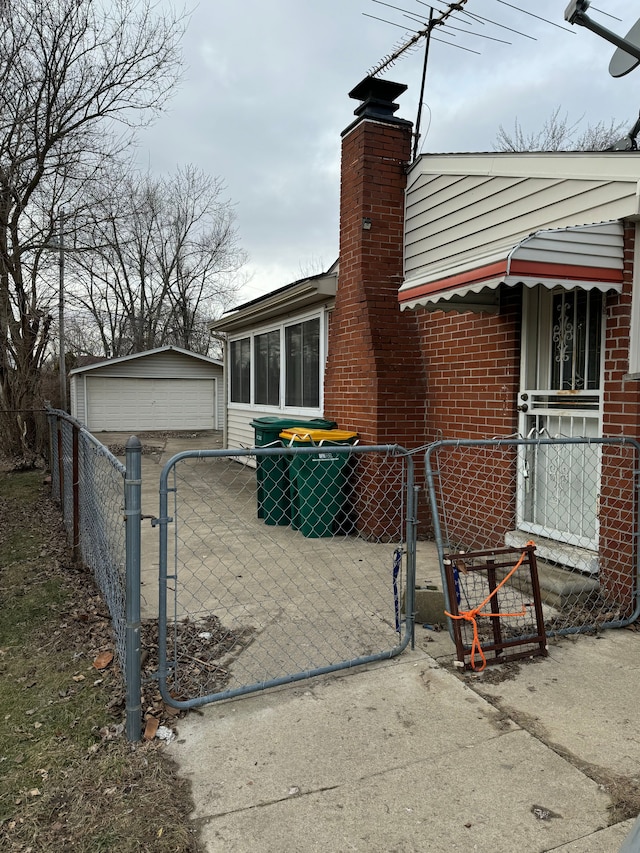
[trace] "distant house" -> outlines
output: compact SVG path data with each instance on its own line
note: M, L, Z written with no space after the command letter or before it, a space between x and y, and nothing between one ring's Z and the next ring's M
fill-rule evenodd
M640 437L640 159L637 152L599 152L424 154L411 163L412 123L395 116L404 85L368 77L349 94L359 102L355 119L342 134L339 267L335 295L318 298L314 309L322 329L328 328L324 384L310 407L292 406L291 411L334 419L342 429L357 431L365 443L421 447L438 439L481 439L511 436ZM242 307L213 326L228 333L228 445L252 444L247 422L256 414L288 411L287 360L270 361L272 339L285 352L288 324L302 321L295 303L296 284ZM610 548L608 510L598 483L576 470L565 498L578 495L594 521L578 534L557 512L551 537L571 546L563 551L566 566L616 575L616 554ZM626 496L618 535L637 551L637 506ZM521 518L521 532L536 530L536 515L546 508L531 505L532 518ZM629 576L614 583L622 599L631 595L634 581Z
M221 428L224 414L223 366L221 362L174 346L165 346L153 350L85 365L70 371L70 392L71 414L93 431L110 431L209 430Z
M231 447L253 446L254 431L250 424L253 419L264 416L310 418L321 416L324 404L324 368L326 360L329 318L333 308L337 281L337 263L326 272L296 281L264 296L241 305L210 325L211 331L225 334L225 373L227 377L225 423L225 445Z

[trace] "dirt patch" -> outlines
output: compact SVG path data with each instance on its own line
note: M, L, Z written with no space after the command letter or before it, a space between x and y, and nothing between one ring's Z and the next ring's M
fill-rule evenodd
M182 701L223 692L230 679L232 661L253 641L254 629L250 627L232 630L225 627L217 616L212 614L197 621L186 620L167 624L167 657L169 664L167 687L172 698ZM141 635L143 690L143 705L145 721L153 716L162 726L173 727L175 720L188 712L167 704L163 701L157 682L159 637L157 620L144 620ZM125 698L122 693L120 699L123 709Z

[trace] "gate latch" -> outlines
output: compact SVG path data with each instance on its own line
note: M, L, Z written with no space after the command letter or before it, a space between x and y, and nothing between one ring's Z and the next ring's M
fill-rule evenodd
M151 526L154 527L164 523L173 523L173 517L168 517L161 519L156 517L150 516L143 516L143 518L151 518Z

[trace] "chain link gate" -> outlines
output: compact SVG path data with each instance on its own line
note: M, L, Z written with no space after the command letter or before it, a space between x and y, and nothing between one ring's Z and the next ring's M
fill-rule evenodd
M164 701L173 707L189 708L399 655L413 638L416 521L413 459L399 446L332 445L182 452L166 462L160 478L160 517L152 522L160 528L159 601L159 686Z
M446 578L445 555L450 563L458 557L471 567L474 554L508 548L521 552L530 539L535 543L546 632L547 636L629 625L640 615L638 498L640 489L640 444L632 438L534 438L524 439L437 441L426 451L425 462L434 529L448 609L451 613ZM507 587L519 598L518 606L531 607L532 593L521 573L515 572ZM481 587L473 601L465 601L468 590L462 589L461 609L471 611L488 593ZM456 582L462 583L462 574L456 574ZM466 649L472 644L467 635Z

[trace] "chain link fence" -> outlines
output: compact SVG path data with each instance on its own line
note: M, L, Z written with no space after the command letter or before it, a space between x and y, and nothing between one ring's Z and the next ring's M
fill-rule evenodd
M117 459L92 435L66 413L55 410L48 410L50 432L50 463L53 497L60 502L65 526L75 557L90 569L111 615L118 661L126 677L126 541L124 507L125 466Z
M476 553L508 548L525 549L527 542L534 541L546 635L573 633L629 624L639 615L638 554L639 443L631 439L515 439L476 441L438 441L427 450L425 461L435 534L446 591L445 560L477 566ZM507 584L517 597L517 606L533 606L531 583L527 572L515 572ZM465 603L466 575L456 571L457 608L471 611L477 602ZM483 586L475 597L481 601L486 592Z
M415 540L413 460L397 447L328 446L185 452L168 461L161 475L160 624L160 682L165 701L179 707L189 707L392 656L403 650L412 636ZM153 583L152 567L143 570L143 583Z

